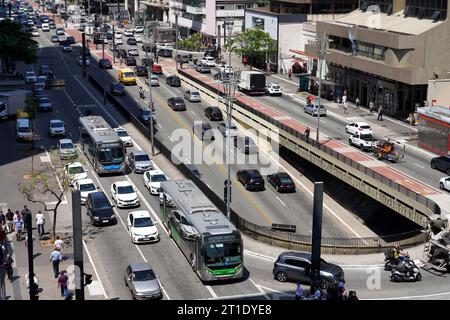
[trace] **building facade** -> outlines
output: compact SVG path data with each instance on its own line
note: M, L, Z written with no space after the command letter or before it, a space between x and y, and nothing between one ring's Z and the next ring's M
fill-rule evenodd
M430 79L446 78L450 63L450 57L447 53L450 48L450 43L445 40L449 38L450 24L447 20L447 0L372 0L368 2L361 1L360 8L338 19L331 21L317 22L317 33L321 36L327 36L330 41L325 57L328 69L327 80L337 83L347 90L348 99L353 102L358 96L362 106L368 106L371 100L378 106L382 105L387 114L397 116L405 116L424 104L427 98L427 84ZM306 52L312 54L318 49L312 44L307 46Z

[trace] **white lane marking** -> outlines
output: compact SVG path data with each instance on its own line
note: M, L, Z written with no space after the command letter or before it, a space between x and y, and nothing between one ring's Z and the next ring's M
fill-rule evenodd
M213 298L217 299L218 297L217 295L211 287L207 285L205 285L205 288L209 291Z
M222 296L214 298L210 298L202 299L200 300L235 300L245 298L249 298L258 296L261 293L256 292L255 293L241 294L226 296Z
M262 293L266 300L270 300L270 299L267 295L264 290L261 289L259 285L256 284L253 280L249 278L250 282L257 288L260 293Z
M127 234L128 234L128 230L122 218L115 207L114 206L113 210L121 222ZM95 174L93 170L91 170L92 173L99 185L102 190L108 198L109 199L110 197ZM137 250L138 252L146 263L148 263L148 262L146 258L137 244L132 244ZM171 300L166 291L159 279L157 279L159 283L162 290L167 297L168 300ZM130 178L126 174L125 176L129 181L133 185L134 185ZM142 198L142 194L138 191L140 197ZM110 200L111 203L114 203L111 199Z
M286 293L270 288L262 285L258 285L259 287L273 292L281 294L285 294Z
M269 256L268 256L255 252L245 249L244 250L244 254L248 254L248 255L263 259L267 260L271 262L273 262L277 259L276 258Z
M160 129L163 128L161 124L159 123L157 123L157 127L158 125Z
M392 297L380 298L366 299L362 299L365 300L394 300L411 299L424 298L428 298L440 296L450 295L450 292L443 292L439 293L430 294L420 295L408 296Z
M168 136L169 140L172 142L173 142L173 138L172 140L171 136Z
M191 113L195 116L197 116L194 111L190 110Z
M176 97L176 95L174 93L164 86L160 86L163 88L168 92L169 92L169 93L172 97Z
M436 157L436 154L434 154L428 151L414 146L410 144L406 144L404 142L404 145L407 145L408 148L411 148L415 150L423 153L431 157Z
M108 299L108 297L103 285L100 277L94 263L90 253L84 240L82 240L83 246L87 254L89 260L92 266L97 279L102 290L104 295L105 299Z
M212 189L208 183L205 184L209 187L208 188L212 190Z
M413 164L415 165L424 169L426 168L424 167L423 166L416 163Z
M286 207L286 204L277 196L276 195L277 200L284 206Z

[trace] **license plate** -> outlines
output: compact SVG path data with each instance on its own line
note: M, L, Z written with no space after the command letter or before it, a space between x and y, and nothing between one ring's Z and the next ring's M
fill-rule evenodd
M149 241L151 239L149 238L143 238L143 241Z
M102 220L103 223L108 223L108 220Z

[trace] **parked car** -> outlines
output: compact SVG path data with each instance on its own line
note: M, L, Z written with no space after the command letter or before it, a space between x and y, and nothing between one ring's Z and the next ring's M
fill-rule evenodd
M84 179L80 179L75 181L74 184L74 189L80 191L81 204L85 204L87 199L87 197L90 193L95 192L96 192L98 188L97 188L92 180L88 178Z
M153 222L149 212L145 210L137 211L129 212L127 218L127 229L130 233L131 242L135 244L142 243L155 242L159 240L159 234L156 225L154 225L158 222Z
M237 136L237 127L232 123L231 122L231 127L228 127L228 123L223 122L219 124L218 129L224 137L233 137Z
M446 177L444 177L440 179L439 185L441 190L445 190L450 191L450 177L448 176Z
M432 159L430 163L432 169L436 169L440 171L444 172L448 175L450 175L450 156L440 156Z
M120 96L125 95L126 91L125 90L124 84L123 86L120 82L112 82L110 86L110 93L113 95L118 95Z
M307 252L298 252L288 251L280 254L274 264L273 273L275 279L281 282L285 282L289 280L298 282L311 283L311 254ZM320 287L327 288L340 282L345 283L344 272L342 268L337 265L329 263L322 259L320 260Z
M131 137L125 129L121 127L117 127L119 128L114 128L114 130L119 137L122 141L124 146L129 147L133 146L133 141Z
M98 66L99 68L104 69L111 69L113 68L112 65L111 61L108 59L99 59Z
M358 132L362 134L373 134L371 126L368 123L364 122L354 122L349 124L345 126L345 132L353 135L357 133Z
M53 119L49 121L49 128L48 126L49 135L52 137L59 135L64 136L66 135L65 125L63 121L59 119Z
M241 170L237 172L237 180L244 186L246 190L265 190L265 185L263 177L261 175L258 170L250 169L252 170Z
M205 116L211 121L223 121L223 116L221 111L220 108L216 107L206 107L204 111Z
M111 184L111 195L112 199L117 203L118 208L133 207L140 205L140 201L135 188L129 181L125 180L121 181L117 181Z
M87 173L87 172L80 162L72 162L74 163L66 164L64 167L64 173L68 180L70 185L72 186L76 180L84 179L88 178Z
M52 111L52 105L48 97L44 96L45 97L40 97L38 101L38 107L39 111Z
M128 56L139 56L139 51L136 49L129 49L128 52Z
M211 67L208 66L201 63L199 64L197 64L196 69L197 72L204 73L211 73Z
M125 282L127 287L129 288L134 299L143 300L161 298L162 296L162 290L159 284L157 277L154 273L152 267L147 263L135 263L127 266L125 272Z
M319 112L319 108L317 104L316 104L309 103L304 106L304 112L310 114L314 116L318 116ZM320 107L320 116L326 116L326 109L322 104Z
M136 59L132 56L128 56L126 59L126 65L129 66L136 66Z
M241 151L242 153L247 154L254 154L258 153L258 148L256 144L251 137L247 136L239 136L239 135L234 137L234 147Z
M135 72L137 76L142 77L148 77L148 71L147 67L146 67L142 65L138 66L135 67Z
M169 86L176 87L180 87L181 85L181 81L179 77L174 75L170 75L172 76L167 77L166 82Z
M59 157L61 159L68 159L77 157L77 152L75 146L72 141L71 139L61 139L60 141L59 139L57 146Z
M128 155L127 160L128 165L133 172L138 173L142 173L148 170L154 169L153 168L153 163L150 157L146 152L142 151L133 151Z
M31 70L32 71L27 71L25 77L25 82L28 83L36 83L37 81L37 77L35 72Z
M87 213L90 218L91 223L94 225L117 224L117 219L113 210L113 207L105 193L100 191L95 191L87 194L86 205Z
M280 85L275 83L271 83L266 87L265 91L267 95L272 96L279 95L277 96L282 96L282 89Z
M161 182L167 181L168 177L165 175L163 171L159 170L150 170L145 172L143 176L144 184L149 191L151 195L157 195L160 193L161 189Z
M152 64L151 67L151 72L155 74L162 74L162 69L161 65L157 64Z
M186 105L182 97L172 97L167 100L168 105L172 110L177 111L186 111Z
M290 176L290 175L285 172L280 172L275 174L267 176L267 181L279 192L294 192L296 191L296 187L295 183Z
M133 37L127 39L127 44L130 45L137 45L137 42L135 38Z
M201 100L200 95L198 91L187 90L184 94L184 98L188 100L190 102L201 102Z

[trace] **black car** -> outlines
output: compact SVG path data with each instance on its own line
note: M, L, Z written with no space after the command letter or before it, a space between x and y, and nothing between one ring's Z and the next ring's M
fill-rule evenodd
M133 37L127 39L127 44L130 45L137 45L137 40Z
M205 57L209 56L214 58L217 59L219 55L218 56L218 51L213 49L207 49L204 54L204 58Z
M112 65L111 61L108 59L100 59L98 63L98 67L102 69L104 68L105 69L111 69L113 68Z
M281 282L285 282L289 280L298 282L311 283L311 253L305 252L295 252L284 252L280 254L274 264L273 273L274 278ZM345 278L343 269L337 265L329 263L321 259L320 264L320 288L327 288L331 285L334 285L340 282L345 283Z
M93 192L88 194L86 202L87 213L90 218L91 223L94 225L113 224L118 223L113 210L113 207L104 192Z
M118 95L120 96L125 95L125 86L118 82L112 82L110 86L110 93L113 95Z
M75 44L76 42L74 37L72 36L68 36L66 39L69 45L70 44Z
M207 107L206 109L205 107L204 113L207 118L212 121L223 121L223 116L221 110L217 107Z
M287 173L283 172L280 172L275 174L267 176L267 181L279 192L285 191L290 192L295 192L296 185L295 184L291 177Z
M196 71L202 73L211 73L211 67L204 65L200 63L196 67Z
M151 67L154 63L153 59L149 58L143 58L142 61L142 65L147 67Z
M444 172L448 175L450 175L450 156L439 156L441 157L436 157L432 159L430 164L432 169L436 169Z
M158 51L158 56L165 57L172 57L173 54L173 50L165 48L163 48Z
M241 170L237 172L237 180L244 186L246 190L265 190L265 185L263 177L261 175L258 170L254 170L253 169L249 170Z
M180 87L181 85L181 81L179 77L174 75L167 77L166 81L166 85L167 84L173 87Z
M144 77L148 77L148 70L146 66L142 65L138 66L135 67L135 72L137 76Z
M186 105L182 97L172 97L167 100L168 106L171 107L172 110L177 111L185 111L186 109Z
M136 61L135 57L131 56L128 56L126 59L126 65L129 66L136 66Z
M117 49L116 50L116 56L119 58L126 58L128 55L127 51L124 49L119 49L121 48Z

